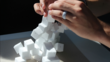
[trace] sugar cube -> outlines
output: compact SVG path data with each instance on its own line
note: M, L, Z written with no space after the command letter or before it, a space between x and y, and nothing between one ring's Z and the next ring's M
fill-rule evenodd
M52 18L50 14L49 13L47 17L46 17L49 22L54 22L56 20Z
M60 43L56 43L54 46L57 52L63 52L64 48L64 44Z
M38 52L40 49L38 45L36 44L34 44L34 47L31 51L30 49L30 54L33 56L39 54Z
M17 54L19 53L19 50L22 46L23 48L23 46L21 42L20 42L13 47Z
M21 57L16 57L15 60L15 62L26 62L26 60Z
M48 58L52 58L56 56L56 51L54 47L49 50L47 50L46 55Z
M37 55L35 55L35 59L38 61L42 61L42 51L39 50Z
M44 33L40 36L46 40L49 40L51 38L52 34L52 32L50 31L48 31Z
M28 39L24 41L24 45L27 49L29 51L34 48L34 43L32 39Z
M49 42L44 42L44 45L42 47L43 56L45 56L47 51L47 50L51 50L53 47L53 45Z
M20 57L21 57L26 60L27 59L31 59L31 55L29 51L24 47L22 47L21 49L20 47L19 53Z
M42 37L38 38L35 42L35 44L37 44L41 50L41 46L42 47L44 42L45 42L47 41L43 38Z
M34 39L38 39L43 32L40 27L38 27L32 31L31 35Z

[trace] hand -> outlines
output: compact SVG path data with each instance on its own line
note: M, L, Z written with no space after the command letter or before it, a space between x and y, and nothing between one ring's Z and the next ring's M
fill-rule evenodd
M49 14L53 16L52 17L61 23L67 26L68 28L81 37L95 41L99 41L99 42L103 43L101 40L103 37L104 41L106 37L107 39L108 40L108 38L99 22L98 21L98 20L92 13L84 3L80 1L76 0L59 0L57 1L56 1L53 3L49 5ZM63 11L67 11L68 12L66 16L66 20L62 19L62 15ZM109 43L108 41L107 40L106 44L108 43L110 46L110 41Z
M49 14L47 13L48 11L48 5L54 2L55 1L57 0L40 0L40 3L36 3L34 4L34 8L35 12L41 15L44 15L45 17Z

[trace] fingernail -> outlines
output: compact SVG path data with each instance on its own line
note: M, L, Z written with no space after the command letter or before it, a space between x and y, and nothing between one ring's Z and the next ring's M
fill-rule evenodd
M42 12L37 12L41 15L43 15Z

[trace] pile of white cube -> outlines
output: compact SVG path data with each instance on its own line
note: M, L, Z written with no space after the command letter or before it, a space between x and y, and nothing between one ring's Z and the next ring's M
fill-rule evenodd
M33 59L31 58L35 57L33 58L39 62L60 62L60 60L57 56L56 53L59 52L63 52L64 46L64 44L60 43L59 44L60 38L59 33L64 33L64 30L67 30L67 27L65 25L61 24L60 27L57 23L53 23L56 21L49 15L46 17L43 16L42 21L38 26L38 27L33 30L31 34L31 35L35 40L35 42L31 39L24 40L24 47L23 44L20 42L15 45L14 44L14 48L17 54L21 55L20 56L15 58L15 62L27 62L28 59Z

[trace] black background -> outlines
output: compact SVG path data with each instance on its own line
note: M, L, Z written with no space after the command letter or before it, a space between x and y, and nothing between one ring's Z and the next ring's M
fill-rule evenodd
M0 16L0 35L7 34L15 33L19 32L30 31L37 27L38 25L38 23L40 23L42 19L42 16L39 15L35 13L34 8L33 7L34 3L39 2L39 0L3 0L5 1L2 0L1 5L0 13L1 11Z
M3 0L1 1L0 16L0 35L15 33L20 32L31 31L38 26L38 23L40 23L42 19L42 16L39 15L35 13L34 9L33 7L34 3L39 2L39 0ZM100 19L107 23L109 23L110 19L110 13L109 13L107 14L106 14L102 16L98 17Z

